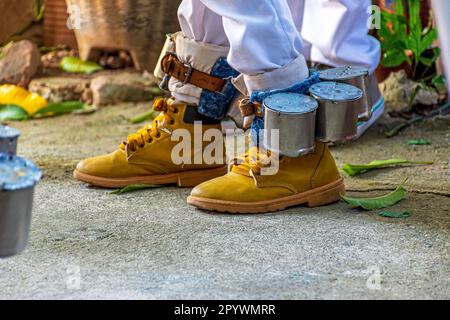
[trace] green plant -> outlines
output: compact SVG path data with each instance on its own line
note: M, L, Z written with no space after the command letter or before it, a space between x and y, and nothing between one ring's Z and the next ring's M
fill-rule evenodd
M441 53L439 48L431 48L433 43L438 37L437 30L432 26L431 18L429 25L424 28L420 16L420 0L407 0L409 18L405 17L405 13L403 1L397 0L395 3L395 13L382 12L381 17L381 29L379 30L382 46L383 56L381 64L385 67L397 67L406 62L411 66L413 78L421 80L424 76L426 72L436 61ZM427 70L418 75L418 67L422 63ZM427 55L429 53L429 49L431 49L431 56Z

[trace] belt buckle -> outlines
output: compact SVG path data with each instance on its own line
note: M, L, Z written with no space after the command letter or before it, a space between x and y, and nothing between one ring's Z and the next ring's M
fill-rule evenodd
M183 82L183 85L185 85L189 83L191 79L194 69L191 64L187 63L183 63L183 66L187 68L189 68L188 69L184 75L185 75L185 78Z

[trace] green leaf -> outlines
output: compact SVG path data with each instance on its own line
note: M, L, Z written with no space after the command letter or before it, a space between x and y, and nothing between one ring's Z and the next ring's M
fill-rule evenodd
M28 113L25 110L18 106L14 105L0 105L0 121L21 121L29 119Z
M129 120L131 123L136 124L143 122L147 120L151 120L155 118L158 114L159 113L152 110L149 111L141 115L136 117Z
M82 73L89 74L103 69L101 66L94 62L90 61L84 61L79 58L75 57L64 57L61 62L60 64L60 68L64 71L72 73Z
M405 12L404 11L403 1L401 0L397 1L395 1L395 13L398 15L403 16Z
M43 19L45 11L45 4L40 0L34 0L34 20L35 22L39 22Z
M421 60L427 67L431 67L437 60L439 57L441 53L441 49L437 47L432 49L433 53L432 57L430 58L426 58L428 61L428 63L426 63ZM422 57L420 58L425 58L423 57Z
M444 75L435 75L431 81L431 84L436 88L439 93L445 94L447 91L447 83L446 79Z
M431 142L425 139L412 139L414 140L410 140L406 143L409 145L430 145L431 143Z
M360 207L366 210L371 210L384 208L392 206L397 203L404 199L406 192L407 191L403 188L407 180L406 178L394 191L386 195L378 197L372 198L357 198L342 196L342 199L348 204L353 207Z
M115 195L119 195L135 191L148 189L157 188L161 187L162 186L154 185L138 184L136 185L130 185L121 189L116 190L112 192L110 192L110 194Z
M421 42L421 52L423 52L430 48L433 43L438 37L437 30L435 29L431 29L422 37Z
M386 211L382 211L378 213L378 214L383 217L396 218L407 218L411 216L411 213L406 211L402 212L394 212Z
M409 14L409 27L411 31L412 34L415 34L420 36L422 32L422 22L420 14L420 1L418 0L409 0L408 2Z
M385 52L384 57L383 55L382 65L389 68L392 67L397 67L401 65L404 62L408 60L408 58L406 54L403 50L391 50L393 51L389 51Z
M49 104L34 114L34 118L35 117L54 116L73 112L74 111L83 109L85 106L85 104L81 102L77 101L68 101L66 102Z
M420 162L410 161L402 159L390 159L386 160L377 160L373 161L368 164L344 164L342 169L346 174L350 176L354 176L359 174L364 173L370 170L384 168L391 166L406 164L410 164L429 165L433 164L433 162Z

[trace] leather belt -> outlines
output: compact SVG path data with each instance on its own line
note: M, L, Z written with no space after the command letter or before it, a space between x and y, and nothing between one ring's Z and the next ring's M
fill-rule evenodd
M176 55L172 53L168 53L162 60L161 65L163 72L169 75L186 84L190 84L203 89L214 92L221 92L226 84L226 80L212 76L204 72L199 71L193 68L190 64L186 64L180 61Z

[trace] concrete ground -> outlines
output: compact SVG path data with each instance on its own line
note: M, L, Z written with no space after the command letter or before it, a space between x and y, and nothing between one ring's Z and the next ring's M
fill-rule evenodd
M126 135L140 127L128 123L127 119L145 111L148 105L140 104L104 108L92 115L73 115L13 124L23 132L19 153L33 159L45 171L45 177L36 190L34 215L28 249L21 255L0 261L0 299L296 299L300 298L311 299L450 299L450 232L449 119L441 119L420 124L388 140L382 134L383 124L372 128L359 142L332 148L338 163L365 163L376 159L403 158L420 161L435 161L433 166L418 166L379 170L345 180L350 194L362 196L382 194L396 186L405 177L409 177L407 198L390 210L412 212L410 219L381 218L376 211L366 212L350 208L342 202L330 206L312 209L299 207L275 214L257 215L233 215L209 214L186 205L185 200L190 190L170 187L142 191L118 196L74 181L71 176L75 164L82 158L114 150ZM425 138L433 142L430 146L408 146L406 142L413 138Z

